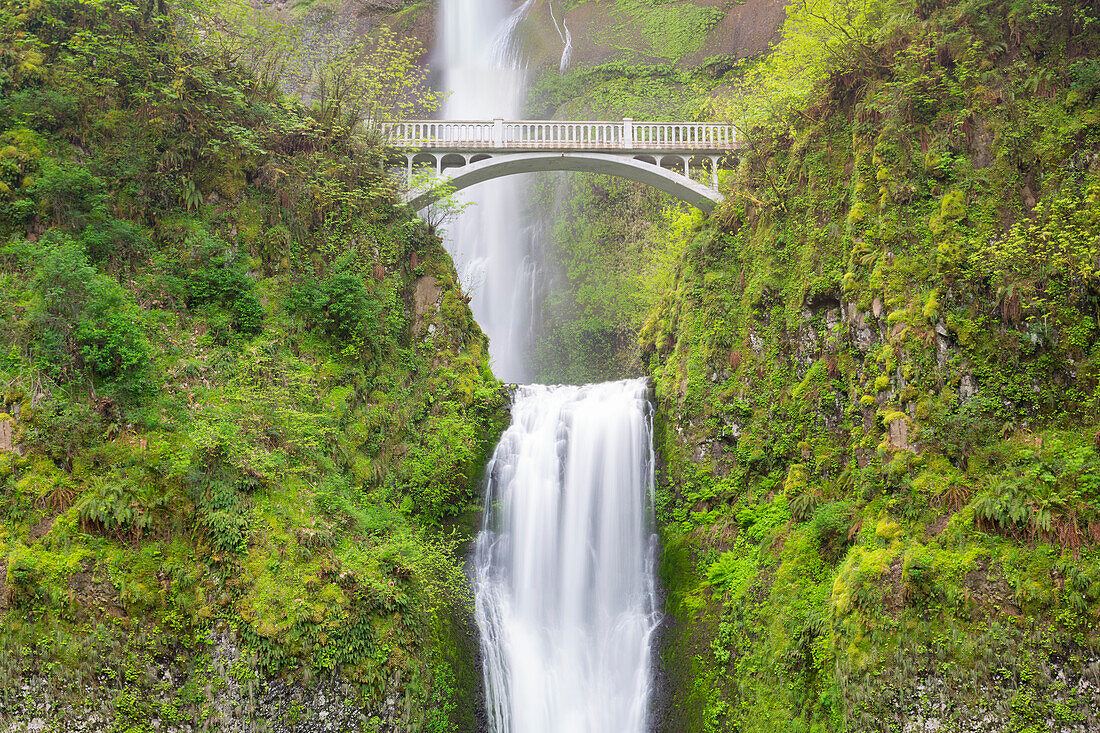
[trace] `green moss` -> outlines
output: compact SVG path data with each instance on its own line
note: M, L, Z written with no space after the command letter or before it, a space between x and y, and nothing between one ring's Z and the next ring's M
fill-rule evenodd
M410 729L444 730L472 716L474 650L455 641L468 598L452 517L476 510L477 481L506 418L506 396L488 368L486 342L459 292L452 263L438 239L397 205L379 164L383 151L358 131L284 96L272 85L207 48L188 48L186 66L161 63L180 54L180 37L162 32L176 21L156 10L135 16L110 5L73 10L48 2L5 20L0 43L36 50L16 74L0 73L0 255L3 415L21 454L0 452L0 710L14 710L13 680L45 679L60 707L100 700L117 730L148 730L151 720L209 725L220 693L231 683L253 695L272 676L303 686L319 675L341 675L359 690L347 703L376 711L387 693L404 696ZM444 296L445 312L424 315L441 328L427 341L405 317L419 270L432 272ZM226 670L214 668L212 633L238 645L242 655ZM64 52L78 27L87 57ZM178 676L176 686L160 681L166 669Z
M691 561L671 583L699 587L707 574L734 593L720 610L697 599L676 634L712 645L714 669L681 667L670 694L700 715L669 730L863 730L907 723L903 710L919 703L913 670L932 669L944 681L946 720L959 720L966 706L983 705L1020 729L1036 724L1026 709L1053 695L1056 683L1037 660L1096 654L1098 637L1080 632L1082 613L1095 620L1100 606L1086 593L1068 600L1051 579L1057 564L1091 568L1097 545L1084 534L1100 503L1093 489L1095 414L1100 378L1093 365L1095 273L1078 265L1093 258L1098 222L1084 214L1096 172L1062 167L1051 150L1081 134L1094 143L1099 130L1091 117L1068 118L1055 82L1048 98L1020 97L1011 110L971 102L993 88L1014 94L1019 81L998 53L967 56L961 77L919 49L945 39L938 27L901 24L886 35L915 55L892 57L889 82L864 65L861 92L849 98L830 71L796 111L761 119L738 171L727 178L741 210L736 220L719 215L702 234L685 235L675 277L642 324L642 353L659 395L659 447L668 467L662 513L667 545ZM745 521L781 494L788 504L786 521L766 533ZM1020 63L1056 79L1058 41ZM972 119L984 130L982 140L955 138L948 119ZM960 90L914 97L911 90L951 74ZM943 12L975 20L991 9L952 4ZM1049 16L1044 37L1066 39L1069 27ZM965 32L993 43L1001 31L978 23ZM1061 698L1062 715L1082 715L1083 701ZM833 307L848 318L831 329L826 314ZM1064 493L1070 484L1082 487L1079 501ZM996 670L987 650L1006 663ZM780 75L761 85L787 83Z

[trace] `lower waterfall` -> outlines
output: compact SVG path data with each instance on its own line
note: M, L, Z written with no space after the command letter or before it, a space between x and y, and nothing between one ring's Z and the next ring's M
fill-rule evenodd
M653 517L654 456L647 384L641 379L582 386L524 386L516 389L511 425L502 437L490 464L484 522L475 550L475 613L480 632L490 727L493 733L645 733L651 682L651 641L659 620L655 582L656 540Z

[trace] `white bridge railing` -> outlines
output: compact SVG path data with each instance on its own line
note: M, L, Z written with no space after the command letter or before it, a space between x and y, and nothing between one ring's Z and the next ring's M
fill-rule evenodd
M593 151L665 151L718 152L730 150L738 146L735 126L726 124L694 123L638 122L628 118L618 122L578 121L457 121L411 120L384 124L383 131L392 146L425 150L485 149L501 150L571 149Z

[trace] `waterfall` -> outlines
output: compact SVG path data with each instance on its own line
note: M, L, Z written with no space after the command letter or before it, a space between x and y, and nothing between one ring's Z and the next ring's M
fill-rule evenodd
M498 444L490 465L483 530L478 537L475 554L475 615L480 630L489 716L492 733L644 733L647 724L652 636L659 620L654 568L657 544L652 519L653 451L647 388L644 379L574 387L533 385L517 388L511 425Z
M511 424L492 455L486 487L486 509L473 560L475 615L480 634L488 713L492 733L645 733L651 680L651 641L659 620L655 582L656 538L654 534L652 429L645 381L635 380L583 386L524 386L516 389ZM523 382L531 376L527 357L545 270L533 254L539 240L534 227L521 227L524 179L511 177L469 188L470 207L452 224L446 238L475 316L489 337L493 371L506 381ZM446 119L519 118L527 79L514 33L536 0L442 0L442 72L449 95L443 109ZM565 47L561 64L567 67L573 40L567 27L554 18Z
M446 243L458 269L463 286L471 297L471 310L490 340L490 352L494 374L508 382L524 382L530 377L526 357L530 341L539 268L532 254L531 234L520 225L526 176L516 176L502 180L485 182L463 194L471 204L448 229ZM515 119L520 117L526 86L525 70L515 44L515 28L530 10L536 0L527 0L508 13L505 0L443 0L441 7L443 85L449 94L442 109L444 119Z

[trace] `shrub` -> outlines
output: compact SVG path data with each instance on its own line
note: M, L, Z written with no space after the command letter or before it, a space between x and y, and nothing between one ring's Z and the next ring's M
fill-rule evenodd
M82 226L86 224L94 213L102 210L105 206L104 183L84 167L73 164L60 164L48 158L43 160L42 175L35 183L33 190L40 202L43 212L51 217L56 222L63 225Z
M368 300L368 295L361 276L349 271L336 271L319 283L314 293L313 313L316 324L329 335L338 338L348 340L361 335L367 319L376 316L379 309L377 301Z
M19 89L13 92L4 107L11 117L40 130L55 131L74 121L81 105L79 98L72 96L61 90L46 88Z
M256 335L263 330L263 309L254 292L254 283L245 270L224 251L224 243L212 238L205 238L199 241L194 266L186 278L184 287L187 306L193 309L224 309L231 316L228 332L219 334L218 340L224 343L230 339L233 331L248 335Z
M329 336L342 342L354 342L380 356L383 342L394 335L397 325L392 321L399 310L394 302L384 302L367 288L365 276L355 259L355 252L347 252L335 261L330 272L325 278L308 280L296 289L291 300L291 310L304 317L307 327L319 329Z
M966 401L955 410L949 405L931 415L921 431L921 439L924 444L934 449L942 451L953 464L965 471L972 455L995 438L1000 427L996 419L998 405L994 399L984 394L979 394Z
M79 243L84 249L90 261L94 263L110 262L133 264L147 254L149 247L148 240L140 228L128 221L117 219L106 219L91 223L80 235Z
M75 366L83 366L97 377L117 381L137 377L149 363L149 346L142 327L143 314L127 293L118 283L89 264L83 251L64 235L55 235L46 241L35 275L36 289L42 298L44 322L39 347L40 365L56 377L62 377Z
M431 423L431 428L423 431L402 461L397 472L397 478L406 494L406 508L432 522L457 513L472 495L478 479L476 461L478 445L478 437L473 427L455 413L436 416ZM441 409L454 408L454 403L445 403Z
M1100 91L1100 59L1080 59L1070 65L1070 76L1072 80L1071 89L1088 102Z

